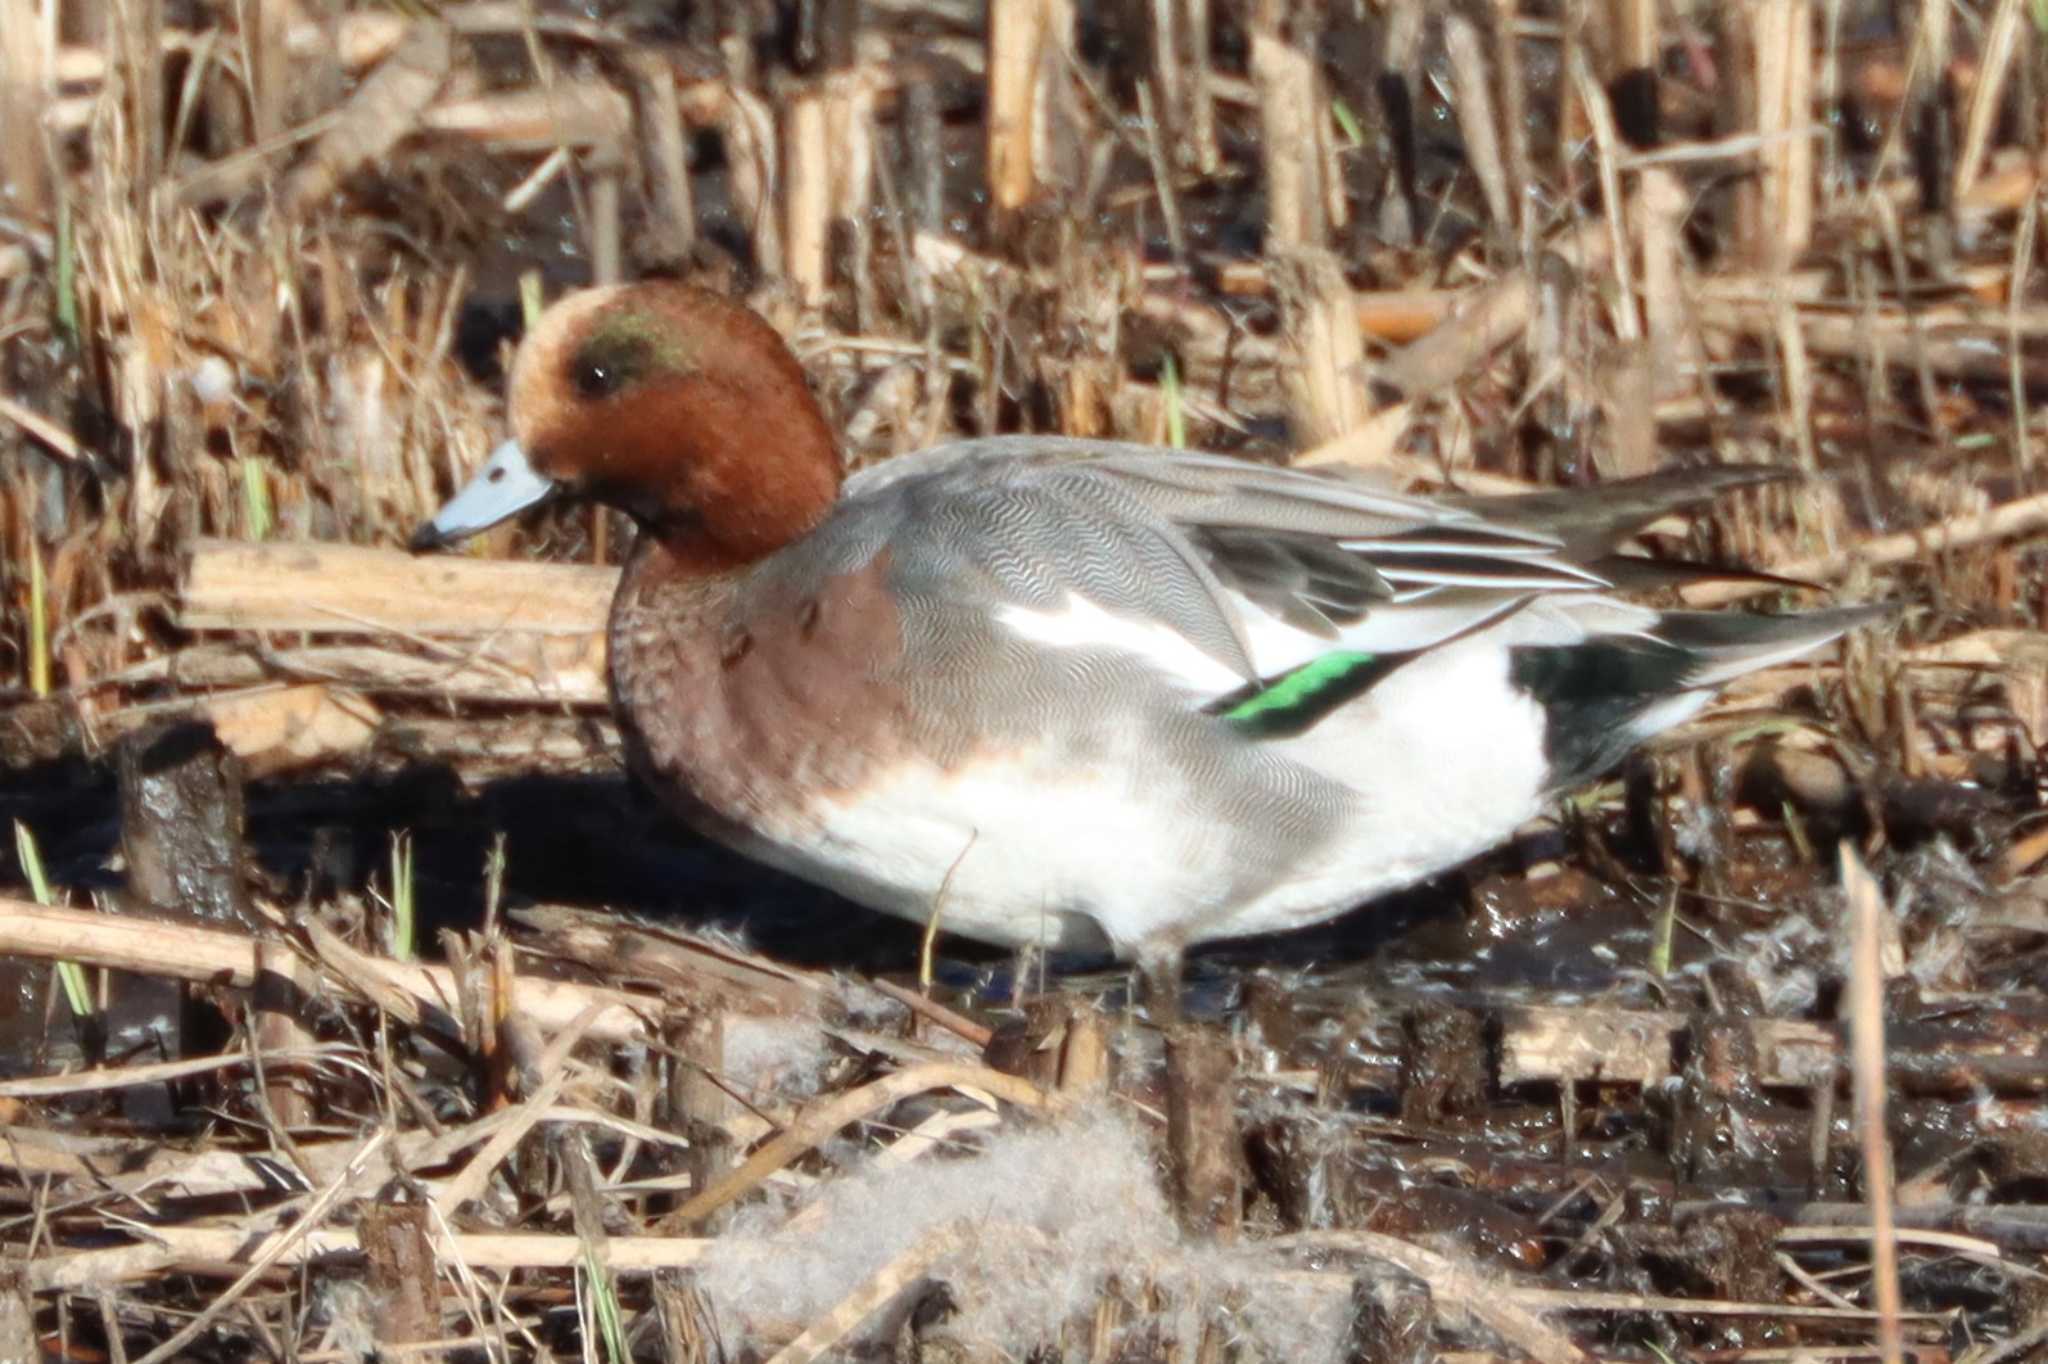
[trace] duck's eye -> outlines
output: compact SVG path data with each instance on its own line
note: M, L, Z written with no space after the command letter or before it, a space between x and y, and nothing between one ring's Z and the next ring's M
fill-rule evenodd
M620 371L614 366L600 361L587 361L577 367L574 378L578 392L586 399L601 399L611 396L619 389L621 381Z
M580 397L587 401L603 400L616 395L649 373L653 366L653 351L646 337L634 331L612 328L599 331L578 348L569 361L567 378Z

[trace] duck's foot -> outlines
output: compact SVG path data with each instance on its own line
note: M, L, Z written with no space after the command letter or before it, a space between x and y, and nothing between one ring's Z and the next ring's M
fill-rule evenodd
M1182 953L1177 949L1139 954L1133 969L1132 998L1154 1024L1162 1028L1170 1028L1182 1020L1181 993L1184 966Z

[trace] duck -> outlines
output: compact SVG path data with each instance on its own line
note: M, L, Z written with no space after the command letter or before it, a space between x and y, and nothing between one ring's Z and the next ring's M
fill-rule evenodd
M625 512L638 527L608 616L608 684L630 770L699 833L866 906L994 945L1102 954L1163 969L1199 943L1300 930L1471 861L1654 737L1695 715L1731 680L1817 651L1884 608L1841 606L1781 614L1658 609L1638 589L1705 571L1617 552L1625 539L1670 512L1787 474L1761 465L1674 469L1581 489L1501 496L1412 496L1334 473L1113 440L1023 434L961 439L845 473L839 442L782 334L741 302L671 279L571 292L538 317L514 355L506 391L510 434L411 540L415 553L455 543L559 496L587 497Z

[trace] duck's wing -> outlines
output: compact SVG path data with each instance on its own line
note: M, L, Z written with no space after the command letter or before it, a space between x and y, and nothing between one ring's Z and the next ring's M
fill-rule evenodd
M1572 561L1561 539L1534 525L1500 525L1465 507L1378 491L1347 480L1205 454L1042 438L984 440L920 458L922 466L857 480L848 493L901 507L897 519L924 550L933 584L970 584L1012 631L1043 643L1119 645L1159 655L1197 653L1209 664L1179 670L1220 692L1283 673L1332 650L1411 654L1475 629L1541 594L1599 592L1608 582L1597 571Z

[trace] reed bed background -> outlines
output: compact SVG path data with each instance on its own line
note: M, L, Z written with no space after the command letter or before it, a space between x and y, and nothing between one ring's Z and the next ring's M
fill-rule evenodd
M2030 4L1672 3L929 0L597 4L0 0L0 806L15 834L0 866L0 1359L649 1359L1843 1361L1998 1364L2048 1357L2048 936L2038 740L2048 733L2046 287L2036 258L2048 131L2048 12ZM574 507L494 532L456 559L410 561L398 547L500 435L502 365L524 319L566 287L675 273L745 296L789 334L855 464L958 437L1024 429L1203 446L1427 489L1565 489L1685 461L1784 463L1813 477L1653 531L1656 548L1756 566L1904 608L1830 661L1776 671L1482 865L1323 933L1218 955L1198 970L1191 1021L1156 1027L1106 978L1067 979L873 922L697 848L639 808L617 778L598 627L628 526ZM1699 603L1784 593L1738 581L1688 589Z

